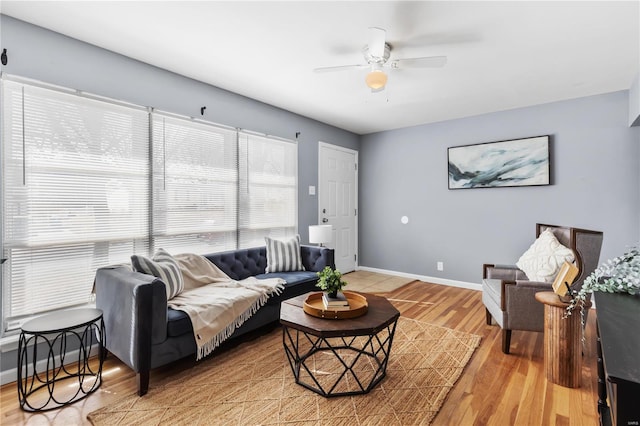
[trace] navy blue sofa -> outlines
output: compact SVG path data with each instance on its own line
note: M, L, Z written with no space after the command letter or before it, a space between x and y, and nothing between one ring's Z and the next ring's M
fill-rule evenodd
M157 277L132 271L125 267L108 267L97 270L95 283L96 305L104 314L106 337L105 348L135 371L137 377L138 393L141 397L148 391L150 370L196 353L196 345L190 320L186 313L168 308L164 283ZM232 334L230 340L279 320L281 301L317 290L317 272L328 266L335 268L334 251L330 248L301 245L301 254L305 271L269 273L265 275L266 261L266 247L236 250L203 255L233 279L239 280L252 276L259 278L283 278L286 282L284 291L279 295L271 297L254 315Z

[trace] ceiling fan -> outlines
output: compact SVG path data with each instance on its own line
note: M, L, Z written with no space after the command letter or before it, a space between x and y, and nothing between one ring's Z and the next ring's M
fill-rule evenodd
M362 51L366 64L362 64L335 66L315 68L314 72L329 72L347 70L349 69L370 68L365 78L365 82L372 92L383 91L389 78L384 68L392 69L415 68L435 68L444 66L447 61L447 56L437 56L394 59L389 62L392 46L385 41L386 31L383 29L375 27L369 27L369 43L363 47Z

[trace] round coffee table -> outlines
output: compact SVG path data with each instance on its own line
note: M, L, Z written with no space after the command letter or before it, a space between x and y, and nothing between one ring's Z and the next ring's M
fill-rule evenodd
M344 396L368 393L385 377L387 365L397 322L400 312L385 298L368 294L361 294L367 298L368 310L364 316L348 319L327 319L315 317L304 312L303 305L309 293L281 302L280 322L283 327L283 346L297 384L326 397Z
M101 376L104 357L103 348L105 336L103 313L100 309L71 309L40 316L25 323L20 334L18 352L18 394L20 406L24 411L46 411L62 407L84 398L99 388L102 382ZM99 364L96 370L92 369L89 360L92 346L97 343ZM67 386L54 386L61 381L65 381ZM45 357L42 361L38 355L39 349ZM70 359L75 350L78 358Z

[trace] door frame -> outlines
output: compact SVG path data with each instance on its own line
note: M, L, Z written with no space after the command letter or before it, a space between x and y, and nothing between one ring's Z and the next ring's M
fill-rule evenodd
M355 214L354 245L355 256L354 263L354 271L358 271L359 261L359 247L358 243L359 239L359 206L358 202L359 196L358 192L359 184L359 151L321 141L319 141L318 148L318 185L317 214L316 223L320 223L320 218L322 214L321 210L320 195L322 190L321 185L323 181L322 180L321 153L322 148L326 148L344 152L354 155L355 167L354 204L356 210Z

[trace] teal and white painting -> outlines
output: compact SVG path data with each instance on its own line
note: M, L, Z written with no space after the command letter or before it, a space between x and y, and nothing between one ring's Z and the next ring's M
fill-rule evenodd
M527 138L454 147L448 148L448 174L449 189L500 187L529 186L550 185L549 135Z

